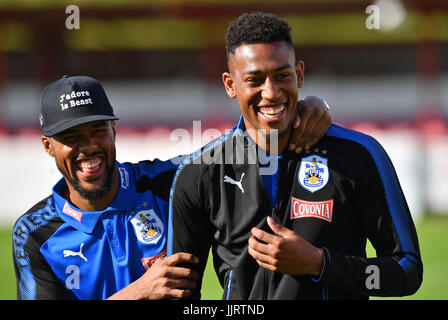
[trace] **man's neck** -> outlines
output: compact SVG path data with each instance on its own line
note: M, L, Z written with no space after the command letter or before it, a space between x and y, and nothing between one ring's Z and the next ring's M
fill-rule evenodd
M258 130L248 130L248 135L257 145L260 148L268 155L275 156L280 155L286 147L291 136L292 130L288 130L288 132L283 134L280 137L276 131L267 136Z

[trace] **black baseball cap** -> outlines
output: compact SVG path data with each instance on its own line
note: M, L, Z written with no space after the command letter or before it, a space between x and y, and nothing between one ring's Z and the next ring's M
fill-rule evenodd
M48 136L52 136L70 128L86 123L94 121L107 120L118 120L119 118L114 115L112 107L101 84L96 80L87 76L63 76L62 78L52 83L44 89L41 97L40 120L43 135Z

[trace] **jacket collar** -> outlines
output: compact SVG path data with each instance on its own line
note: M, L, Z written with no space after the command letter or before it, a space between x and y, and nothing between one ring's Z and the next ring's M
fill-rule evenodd
M237 125L234 129L233 134L234 138L236 135L244 137L243 141L245 145L253 146L256 148L260 163L266 163L272 159L275 158L279 159L283 156L281 154L276 156L271 156L265 153L263 149L257 146L256 144L249 135L246 130L244 119L242 115L241 115ZM287 148L286 147L282 154L285 153L285 149L287 152ZM237 142L242 140L241 139L237 139Z

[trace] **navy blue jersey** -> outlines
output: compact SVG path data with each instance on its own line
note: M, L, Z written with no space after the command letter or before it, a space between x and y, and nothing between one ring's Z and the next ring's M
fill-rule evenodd
M16 221L13 232L13 249L14 263L17 279L17 299L105 299L128 285L143 275L156 259L166 254L167 211L170 187L177 165L170 161L154 161L143 161L136 164L117 162L120 180L119 190L109 207L102 211L83 211L70 204L62 195L67 188L66 181L62 179L54 186L52 195L37 204Z

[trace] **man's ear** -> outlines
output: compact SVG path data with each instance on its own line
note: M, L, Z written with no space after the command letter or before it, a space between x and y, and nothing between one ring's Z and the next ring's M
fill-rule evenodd
M296 73L297 74L298 88L302 88L304 81L304 70L305 68L304 63L302 60L298 60L295 67Z
M234 85L234 81L230 72L225 72L222 74L222 78L225 88L225 89L229 97L233 99L234 98L236 97L236 93Z
M46 136L42 136L41 139L43 145L46 152L52 157L54 157L54 153L52 148L50 138Z

